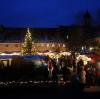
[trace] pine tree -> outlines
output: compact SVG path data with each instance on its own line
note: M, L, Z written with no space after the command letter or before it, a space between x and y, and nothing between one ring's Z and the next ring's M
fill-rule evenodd
M32 53L32 35L29 29L28 27L27 32L25 36L23 47L23 55L31 55Z

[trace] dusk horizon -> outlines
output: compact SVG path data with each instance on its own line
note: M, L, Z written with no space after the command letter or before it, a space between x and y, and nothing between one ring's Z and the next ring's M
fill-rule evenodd
M75 24L79 25L83 24L83 15L88 11L91 15L92 19L92 23L93 25L97 25L100 24L100 1L98 0L82 0L84 1L76 0L71 0L73 1L67 0L47 0L49 1L45 0L41 1L39 0L35 1L37 0L31 1L33 0L20 0L10 0L8 3L8 0L1 0L0 7L1 16L0 17L0 25L2 25L8 27L38 27L42 28L47 27L59 27L57 26L62 25L69 26Z

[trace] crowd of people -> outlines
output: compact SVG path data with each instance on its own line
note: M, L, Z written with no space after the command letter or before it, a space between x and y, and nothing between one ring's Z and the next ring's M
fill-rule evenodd
M75 57L71 55L72 56L63 56L58 59L58 61L55 60L57 59L53 59L49 57L46 59L48 66L48 70L49 74L48 75L49 79L56 80L60 79L59 78L59 74L60 76L63 80L63 82L70 81L72 82L75 81L73 82L77 81L82 84L85 85L87 85L89 87L90 85L94 85L100 81L100 78L97 71L98 71L95 64L92 63L88 61L88 62L85 66L83 61L81 58L78 62L76 58L77 57Z
M0 75L1 73L0 79L7 80L9 78L10 80L21 79L24 77L25 79L29 79L29 78L33 80L44 80L57 81L62 81L63 83L67 83L65 82L69 81L75 84L77 83L75 82L80 83L84 85L87 85L88 87L92 85L99 84L100 84L100 68L98 69L96 65L97 64L91 63L89 60L86 65L85 63L84 65L84 61L82 59L78 60L77 59L75 56L75 55L66 56L62 55L62 56L56 59L57 58L51 58L48 56L44 58L44 60L47 65L44 69L43 67L45 66L38 67L40 68L35 69L36 66L30 61L26 61L18 58L12 61L12 66L9 67L4 69L4 68L1 61L0 64Z

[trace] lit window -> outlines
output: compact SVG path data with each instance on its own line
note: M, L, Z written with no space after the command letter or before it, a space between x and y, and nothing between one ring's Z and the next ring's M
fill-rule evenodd
M47 44L47 47L49 47L49 44Z
M18 47L18 44L14 45L17 47Z
M52 44L52 48L53 47L56 45Z
M42 42L41 46L43 47L44 45Z

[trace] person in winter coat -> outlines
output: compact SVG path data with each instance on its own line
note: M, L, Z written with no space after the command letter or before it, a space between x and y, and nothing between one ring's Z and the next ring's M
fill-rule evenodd
M52 60L50 58L48 61L48 68L49 74L49 78L52 79L52 75L53 67Z

